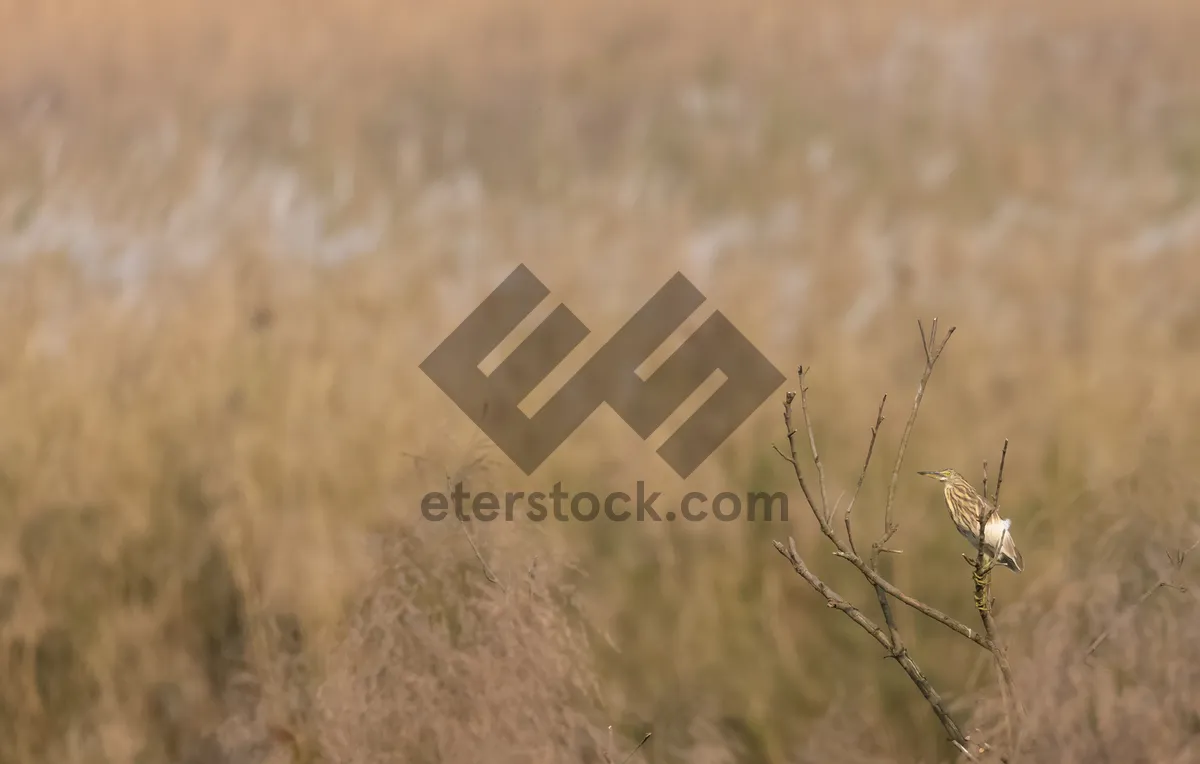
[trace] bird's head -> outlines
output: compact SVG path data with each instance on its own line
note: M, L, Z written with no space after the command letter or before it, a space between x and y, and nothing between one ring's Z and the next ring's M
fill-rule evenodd
M917 474L931 478L943 483L961 480L961 476L953 469L948 469L937 471L919 471Z

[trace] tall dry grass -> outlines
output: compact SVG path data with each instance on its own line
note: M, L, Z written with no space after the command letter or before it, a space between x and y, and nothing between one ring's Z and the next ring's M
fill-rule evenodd
M681 271L782 370L804 363L832 496L853 486L879 395L891 396L879 453L893 452L921 364L917 318L958 326L930 386L899 485L893 581L963 621L974 622L969 579L939 494L911 472L951 466L971 475L1010 438L1004 503L1028 566L1020 577L997 574L998 615L1031 719L1016 730L1005 717L987 657L939 626L900 613L909 648L969 729L1024 751L1023 761L1193 761L1195 593L1163 589L1129 610L1162 573L1167 551L1195 540L1200 358L1200 107L1195 8L1186 3L826 4L461 2L442 6L356 2L316 7L171 1L148 7L77 2L0 9L0 656L0 761L618 761L651 731L631 762L932 762L953 756L916 691L859 630L824 607L769 546L790 533L838 591L868 604L872 596L840 561L824 558L797 491L770 446L784 437L777 398L764 405L694 476L680 481L653 453L669 432L643 443L610 411L600 411L530 479L518 473L420 373L416 364L518 263L526 263L593 333L526 405L533 411L672 273ZM791 518L759 523L426 523L416 508L451 475L479 489L629 490L641 479L671 502L690 490L789 490ZM863 534L879 526L889 464L873 466L856 511Z

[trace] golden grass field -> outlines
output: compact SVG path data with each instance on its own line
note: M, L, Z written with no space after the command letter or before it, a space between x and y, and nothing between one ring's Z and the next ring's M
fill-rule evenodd
M822 538L786 463L782 401L801 363L831 499L853 491L880 396L888 393L887 416L853 517L861 540L879 535L888 480L923 362L917 320L957 328L934 372L900 472L887 577L910 593L975 627L970 578L938 487L915 471L953 467L976 481L1009 439L1002 504L1025 559L1025 572L995 574L996 614L1028 716L1016 723L1006 711L988 655L907 608L897 614L909 650L964 727L1013 762L1200 762L1200 616L1194 559L1172 573L1167 555L1200 539L1200 37L1200 6L1183 2L793 3L463 0L447 4L59 0L0 7L0 763L593 762L632 763L954 762L931 708L886 653L798 577L770 543L793 535L811 567L876 620L874 594ZM520 262L536 274L569 307L593 332L524 407L532 412L677 270L709 298L691 326L718 309L790 378L699 470L683 481L655 454L670 428L643 442L612 411L600 410L531 477L521 474L417 368L426 355ZM473 489L629 491L641 479L671 502L689 491L788 491L788 520L684 523L426 522L417 507L451 477Z

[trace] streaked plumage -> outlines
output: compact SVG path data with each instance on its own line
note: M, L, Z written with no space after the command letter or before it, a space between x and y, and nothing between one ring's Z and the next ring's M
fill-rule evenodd
M991 505L977 493L970 483L954 470L924 471L917 473L941 481L944 486L944 494L950 516L960 534L977 550L979 546L978 533L981 516L991 513ZM1023 567L1023 560L1010 531L1011 521L993 514L984 529L984 554L989 557L997 557L996 562L1007 567L1015 573L1020 573ZM995 555L999 544L999 556Z

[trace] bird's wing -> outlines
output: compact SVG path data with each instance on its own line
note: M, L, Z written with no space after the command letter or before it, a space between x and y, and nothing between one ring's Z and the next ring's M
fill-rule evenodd
M1023 560L1021 554L1017 548L1012 536L1006 529L1000 547L1000 552L1005 556L1012 560L1016 567L1016 571L1020 571L1023 567Z

